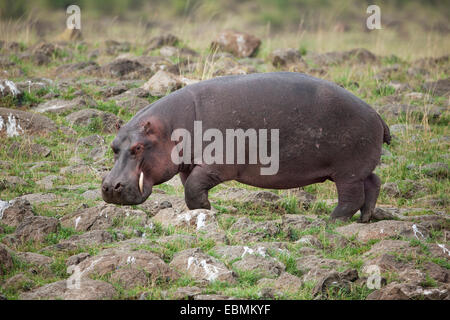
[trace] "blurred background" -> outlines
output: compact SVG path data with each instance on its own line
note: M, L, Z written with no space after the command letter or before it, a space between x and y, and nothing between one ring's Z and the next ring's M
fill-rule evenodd
M366 28L367 8L374 1L348 0L221 0L111 0L107 1L95 0L1 0L0 5L0 40L15 41L32 44L42 40L52 40L66 28L66 9L69 5L76 4L81 8L81 18L83 39L92 42L108 39L138 43L145 43L150 38L161 33L171 32L182 39L184 43L195 49L207 48L214 35L221 30L230 28L251 33L263 40L261 52L268 52L278 47L294 47L302 51L309 50L320 52L335 50L344 50L356 47L364 47L378 54L394 54L407 58L414 58L447 54L449 50L449 32L450 0L419 0L411 1L403 0L375 1L381 9L382 30L371 31Z

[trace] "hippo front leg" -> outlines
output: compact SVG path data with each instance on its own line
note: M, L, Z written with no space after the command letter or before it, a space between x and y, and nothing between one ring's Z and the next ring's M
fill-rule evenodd
M191 172L188 176L186 180L184 185L185 189L185 201L187 206L190 210L197 209L211 209L211 205L208 199L208 191L212 188L218 184L222 182L217 173L205 166L197 165Z

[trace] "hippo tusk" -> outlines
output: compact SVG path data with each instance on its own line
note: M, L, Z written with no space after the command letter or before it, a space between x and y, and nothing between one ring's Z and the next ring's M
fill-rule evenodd
M141 172L139 180L139 188L142 195L143 192L143 186L144 180L144 176L143 172Z

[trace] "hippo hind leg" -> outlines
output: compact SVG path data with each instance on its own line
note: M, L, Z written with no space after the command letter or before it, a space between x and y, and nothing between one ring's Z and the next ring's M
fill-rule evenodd
M364 190L364 185L363 181L346 182L342 182L336 181L336 184L338 196L338 205L333 211L331 215L332 221L337 219L345 221L349 220L364 204L365 195Z
M381 183L380 178L376 174L372 173L364 180L364 191L365 197L364 204L361 208L361 214L359 222L365 223L369 222L370 219L375 208L377 199L379 195Z

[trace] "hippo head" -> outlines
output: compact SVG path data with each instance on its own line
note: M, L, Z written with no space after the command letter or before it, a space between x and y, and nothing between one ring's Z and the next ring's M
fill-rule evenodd
M151 195L153 186L165 182L174 176L178 172L178 167L171 160L170 154L173 147L173 144L162 123L157 119L151 118L144 121L132 120L127 124L121 128L118 125L118 133L111 145L114 155L114 167L104 178L102 182L102 196L105 202L126 205L141 204Z

